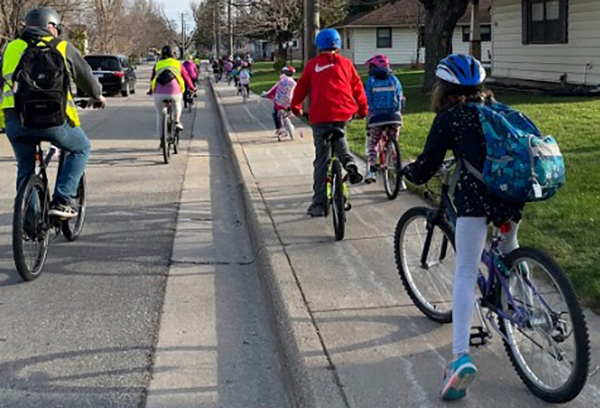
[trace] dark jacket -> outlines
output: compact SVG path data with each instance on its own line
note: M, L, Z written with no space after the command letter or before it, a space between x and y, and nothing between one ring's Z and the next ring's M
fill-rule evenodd
M66 54L68 65L72 78L76 85L87 94L97 99L102 96L102 86L94 75L90 66L84 59L78 49L68 42ZM21 39L27 42L39 41L43 36L53 36L50 32L45 29L30 27L23 30L20 36ZM0 74L0 86L3 86L4 81Z
M425 145L423 152L413 164L409 165L405 171L407 179L416 184L423 184L433 177L442 164L448 150L452 150L455 158L466 160L478 169L482 171L486 156L486 146L485 139L477 109L464 104L460 104L440 112L435 118ZM479 217L486 216L490 222L497 224L510 220L520 221L523 205L502 201L492 194L483 183L476 178L464 166L460 166L454 200L459 217Z

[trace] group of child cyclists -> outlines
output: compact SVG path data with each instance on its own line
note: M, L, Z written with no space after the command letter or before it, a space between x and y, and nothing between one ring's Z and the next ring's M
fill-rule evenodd
M453 358L444 371L441 398L448 401L464 398L477 370L469 353L470 332L475 303L475 289L480 259L486 241L489 224L508 225L500 250L506 254L519 247L517 236L518 225L524 205L499 198L492 193L480 176L486 161L486 139L478 109L499 106L485 86L486 71L478 60L468 55L454 54L442 59L436 70L437 81L432 92L432 109L436 115L423 151L415 161L402 163L401 176L416 184L423 184L432 178L442 164L447 152L451 150L458 162L466 164L457 169L454 201L458 216L455 235L456 255L453 301ZM313 217L324 216L327 197L325 180L330 153L329 142L323 138L335 128L344 130L352 119L366 118L368 131L368 161L365 181L369 183L375 181L376 146L384 131L388 133L388 137L397 139L403 120L402 116L405 100L401 83L391 70L389 59L384 55L376 55L367 61L369 76L364 86L354 64L339 53L342 43L339 33L334 29L321 30L315 40L320 53L307 63L297 84L293 78L295 71L293 67L283 67L280 79L272 89L263 95L275 101L273 117L278 136L282 126L277 111L289 110L298 117L304 115L302 110L304 99L310 96L310 107L307 115L312 127L315 150L312 202L307 213ZM347 172L350 183L360 183L363 179L350 152L345 138L333 140L336 153Z

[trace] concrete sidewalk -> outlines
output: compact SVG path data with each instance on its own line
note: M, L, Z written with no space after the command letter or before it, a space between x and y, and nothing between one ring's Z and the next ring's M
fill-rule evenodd
M244 105L232 88L218 83L215 88L225 129L231 140L238 173L243 179L247 215L253 242L261 267L261 279L280 339L280 345L296 405L304 407L446 407L438 398L443 366L451 353L451 325L441 326L427 319L415 308L403 289L397 274L393 250L393 235L396 222L409 207L423 204L419 197L406 193L393 202L386 198L381 184L351 188L353 210L349 212L345 241L334 241L331 217L312 219L305 214L312 195L312 163L314 152L310 128L298 125L305 138L279 142L275 140L269 103L257 104L256 97ZM542 407L547 405L529 393L512 368L497 335L490 346L474 351L474 358L480 372L465 401L459 404L466 407ZM579 408L594 406L600 395L600 376L593 376L579 398L566 406ZM600 357L597 351L599 327L598 318L590 313L588 317L593 348L592 369L596 367Z

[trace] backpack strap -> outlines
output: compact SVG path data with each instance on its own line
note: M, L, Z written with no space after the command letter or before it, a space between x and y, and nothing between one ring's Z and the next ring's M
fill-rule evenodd
M465 168L476 178L483 183L484 179L482 173L466 160L461 158L460 162L464 164Z

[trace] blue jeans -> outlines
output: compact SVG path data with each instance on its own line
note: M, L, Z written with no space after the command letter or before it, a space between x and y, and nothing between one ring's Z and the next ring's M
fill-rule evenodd
M47 141L62 150L68 152L63 166L57 180L54 196L55 201L65 204L69 203L71 198L76 195L77 187L86 167L91 151L91 146L87 136L81 127L73 127L66 123L64 125L45 129L34 129L22 128L20 120L14 110L9 109L5 111L6 121L6 134L13 148L18 165L17 190L35 171L35 149L37 141Z

